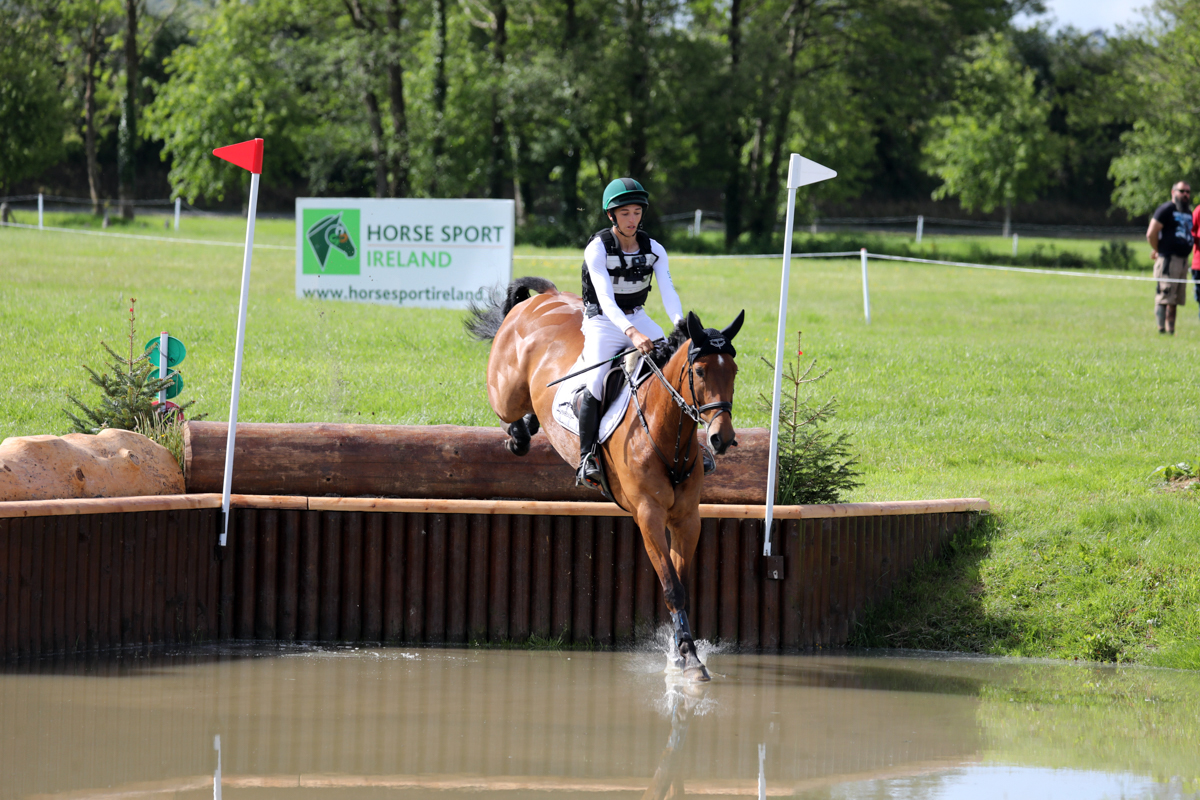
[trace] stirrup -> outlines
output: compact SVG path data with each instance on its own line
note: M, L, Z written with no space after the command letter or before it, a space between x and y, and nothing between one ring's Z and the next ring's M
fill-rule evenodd
M606 490L602 480L602 472L595 455L589 455L581 458L580 466L577 472L576 481L576 486L584 485L605 492Z
M708 476L714 473L717 467L714 456L712 454L707 448L702 446L701 448L701 452L703 464L704 475Z

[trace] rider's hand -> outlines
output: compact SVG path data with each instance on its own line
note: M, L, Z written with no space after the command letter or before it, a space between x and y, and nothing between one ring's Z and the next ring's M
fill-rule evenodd
M652 352L654 348L653 341L647 336L641 333L634 327L630 326L625 332L628 337L636 348L643 354L648 354Z

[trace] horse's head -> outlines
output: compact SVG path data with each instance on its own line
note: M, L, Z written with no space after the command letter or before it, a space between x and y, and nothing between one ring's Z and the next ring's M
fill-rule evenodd
M723 454L729 446L736 445L735 432L732 420L732 404L737 367L735 360L736 352L732 342L744 322L744 311L739 313L735 320L724 330L705 328L694 312L689 312L686 324L690 340L687 356L690 372L689 384L692 394L691 401L699 408L701 418L706 422L708 446L717 454Z

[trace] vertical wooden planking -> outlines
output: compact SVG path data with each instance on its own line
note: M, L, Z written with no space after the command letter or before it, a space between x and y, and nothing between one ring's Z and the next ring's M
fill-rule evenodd
M42 597L41 628L38 635L41 651L46 654L56 652L55 643L55 620L54 613L57 584L56 576L58 572L57 553L56 519L52 517L43 518L42 532L43 544L43 556L40 564L41 572L40 582L42 587Z
M594 542L593 550L594 580L593 594L594 598L594 613L592 621L592 635L596 642L605 645L613 645L613 628L614 540L615 520L611 517L600 517L595 520L593 528Z
M163 578L164 609L163 614L163 641L171 643L178 642L178 614L179 610L178 589L178 562L180 510L170 510L162 514L165 518L164 531L165 568ZM121 527L117 526L114 546L118 549L116 563L119 572L120 556L120 539Z
M32 634L30 628L32 614L31 607L33 556L33 547L32 518L21 518L17 524L20 530L20 540L17 551L19 555L17 593L19 606L18 619L18 631L16 651L19 656L28 656L31 651L31 640Z
M44 621L44 648L51 652L62 653L66 651L65 620L65 542L65 517L55 517L47 520L47 531L50 558L45 561L46 575L44 582L47 591L46 604L47 612Z
M426 529L427 519L425 514L409 514L407 520L407 539L405 584L406 598L405 625L405 641L413 643L423 642L424 632L426 545Z
M839 580L839 614L837 618L836 638L834 644L839 647L844 645L848 638L849 632L850 608L852 591L854 561L853 540L855 518L843 518L839 524L840 545L839 549L841 573Z
M238 639L250 639L254 637L255 603L256 597L255 590L257 563L257 551L259 511L255 509L239 509L237 514L239 518L239 542L234 546L235 564L235 589L234 593L235 619L234 636Z
M300 557L300 532L301 528L300 511L295 509L280 511L278 559L278 579L277 636L284 641L293 641L297 638L298 626L298 617Z
M741 554L738 520L734 519L721 519L720 524L720 592L719 627L720 637L723 642L732 644L739 642L739 584L740 570L739 566Z
M97 636L97 646L103 649L118 643L112 640L113 609L112 605L113 573L114 523L119 524L120 515L105 514L98 515L99 529L96 537L97 547L98 573L99 583L96 632ZM148 586L153 586L153 576L147 576ZM40 553L40 548L35 553L35 559ZM38 519L39 524L44 520Z
M278 589L278 519L279 511L275 509L263 509L258 516L258 527L256 560L254 618L254 638L262 640L275 640L277 635Z
M511 518L507 515L495 515L490 518L490 561L488 617L487 631L489 641L493 643L503 642L509 638L509 607L511 560Z
M815 647L818 615L818 592L821 568L820 553L820 521L815 519L805 519L802 525L802 579L804 583L802 594L802 601L804 606L803 629L801 636L801 645L806 648Z
M552 550L554 518L547 516L535 516L532 523L531 560L530 626L532 635L549 638L551 631L552 586Z
M388 514L383 516L385 521L385 560L383 589L385 601L383 636L385 642L390 644L400 642L404 636L405 608L405 589L404 582L406 559L405 514Z
M739 642L742 647L757 649L761 646L761 622L759 605L761 573L761 547L754 520L741 520L739 524L740 561L739 566L739 592L741 605L739 621Z
M467 641L467 624L468 572L470 537L468 516L461 514L448 515L448 549L446 591L446 629L445 638L447 642L460 643Z
M469 517L469 548L467 610L467 638L472 641L486 641L488 630L487 626L489 593L488 588L489 556L489 518L484 515L474 514Z
M340 602L339 640L345 642L357 642L361 640L362 628L362 590L363 512L344 512L342 534L342 594Z
M362 641L379 642L383 640L383 584L384 566L383 515L378 513L369 513L364 516L362 599Z
M181 554L180 565L183 583L181 588L182 594L181 641L194 642L198 640L197 609L200 602L200 588L203 584L201 577L200 543L201 539L199 526L200 512L196 510L188 510L181 519Z
M0 518L0 659L10 658L15 648L9 638L15 634L15 626L10 618L10 611L14 604L11 601L13 583L9 562L11 518Z
M341 527L343 517L341 513L325 511L321 516L321 550L318 636L321 641L336 641L338 634L338 625L340 618L342 544Z
M61 552L64 587L63 648L64 652L75 652L79 646L79 632L77 612L79 597L78 564L78 536L79 516L72 515L61 518L63 528L63 548ZM0 564L5 561L7 544L0 535ZM0 594L5 593L4 578L0 574ZM0 658L4 653L3 636L0 636ZM4 613L0 610L0 624L4 624ZM0 573L4 573L4 567L0 566ZM123 583L123 588L128 582L127 578ZM7 520L0 523L7 524Z
M560 637L565 641L570 641L571 612L573 561L572 557L573 519L569 517L554 517L552 552L552 572L551 637Z
M211 509L205 509L197 513L198 538L196 544L196 553L198 565L198 574L196 621L197 640L212 641L218 638L219 568L216 526L217 512Z
M784 557L784 577L781 588L780 619L780 648L785 651L797 650L801 645L804 618L803 583L800 578L803 558L803 520L786 520L781 527L783 533L781 547Z
M630 517L620 517L616 522L614 549L614 596L613 639L619 644L632 642L635 636L634 602L635 594L635 573L631 565L636 563L636 526Z
M429 514L426 519L426 577L424 641L428 643L442 643L447 641L446 628L446 607L447 595L450 590L447 584L446 575L447 556L446 551L447 533L446 514Z
M152 643L162 643L164 639L166 608L166 549L167 535L166 520L167 512L154 512L150 514L154 521L153 527L148 526L147 531L154 530L153 561L148 558L147 564L153 563L153 573L150 577L150 589L153 599L153 613L150 618Z
M696 613L692 623L694 633L699 638L714 641L719 640L718 613L718 599L720 594L719 575L719 523L715 518L702 519L700 536L696 551L696 557L693 571L696 576Z
M663 594L661 584L644 545L644 539L640 534L640 529L633 545L635 565L635 589L634 616L635 632L637 636L653 636L657 622L657 604L663 601Z
M299 543L299 561L297 597L297 638L302 641L316 641L319 637L319 614L321 590L320 582L321 530L322 512L306 511L302 516Z
M523 642L529 639L531 628L530 608L531 590L532 520L528 515L513 516L510 534L511 571L509 635L513 642Z
M100 592L100 537L99 532L101 520L99 516L88 516L87 521L87 548L81 548L81 556L87 572L87 590L85 610L86 616L86 647L90 650L99 647L99 627L101 623L99 616ZM145 588L140 569L133 577L135 581L135 598L145 598ZM137 515L138 519L137 531L139 540L138 544L144 547L146 515ZM145 619L145 604L138 607L138 614L144 629ZM137 565L144 566L144 556ZM145 638L139 637L138 642L142 642Z
M816 642L818 646L825 647L830 645L829 621L830 617L830 590L832 578L836 568L836 555L833 550L836 540L834 529L834 519L821 519L819 531L821 560L820 565L820 581L817 590L817 619Z
M572 603L572 642L587 642L593 638L592 623L594 608L593 576L594 570L594 517L574 517L573 562L573 583L574 587Z

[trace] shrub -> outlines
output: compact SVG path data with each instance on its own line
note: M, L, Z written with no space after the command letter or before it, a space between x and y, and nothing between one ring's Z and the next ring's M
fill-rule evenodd
M826 427L836 414L836 398L831 398L823 403L814 402L811 391L803 387L821 380L829 373L828 369L814 377L810 377L816 364L815 358L802 371L800 365L800 336L798 332L797 359L786 364L779 416L778 481L777 500L780 505L838 503L846 493L861 485L857 459L851 453L850 441L847 433L835 435ZM768 413L772 413L772 397L760 395L761 405ZM775 365L763 358L764 363L773 370Z
M1134 253L1128 242L1115 240L1101 246L1098 262L1098 266L1103 269L1126 270L1132 270L1136 268Z

